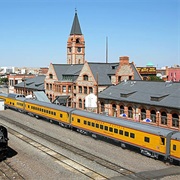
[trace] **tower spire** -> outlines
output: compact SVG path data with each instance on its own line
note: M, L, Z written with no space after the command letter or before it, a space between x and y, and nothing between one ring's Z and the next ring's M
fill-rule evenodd
M76 7L75 10L75 14L71 30L67 43L67 64L84 64L85 60L85 42L84 37L81 31L80 23L79 22Z
M82 35L80 24L78 19L77 10L75 7L75 14L72 27L71 30L70 35Z

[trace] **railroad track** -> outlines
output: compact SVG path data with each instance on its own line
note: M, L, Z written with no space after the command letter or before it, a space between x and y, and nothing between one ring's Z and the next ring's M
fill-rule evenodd
M0 163L1 163L0 166L0 179L3 180L10 180L15 179L20 180L24 180L25 178L20 175L17 170L14 169L5 161L1 162Z
M147 179L143 177L128 169L111 162L107 160L90 153L80 149L74 146L60 140L47 135L20 123L2 115L0 115L0 118L11 124L15 125L20 128L28 132L46 140L67 150L75 154L85 158L102 166L113 171L117 172L120 176L125 176L129 178L127 179L136 179L140 180ZM70 168L72 168L87 176L92 179L109 179L109 178L84 166L74 161L69 159L69 158L64 156L47 147L20 133L16 131L9 127L8 128L8 132L19 138L27 143L28 143L42 151L52 157L55 158L57 163L61 164L65 164Z

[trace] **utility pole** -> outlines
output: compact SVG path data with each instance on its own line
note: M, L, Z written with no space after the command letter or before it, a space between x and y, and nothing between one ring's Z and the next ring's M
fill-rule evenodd
M99 107L98 94L98 73L97 71L96 83L97 81L97 85L96 92L97 90L96 96L97 94L97 112L99 115Z
M106 63L108 63L108 37L106 37Z

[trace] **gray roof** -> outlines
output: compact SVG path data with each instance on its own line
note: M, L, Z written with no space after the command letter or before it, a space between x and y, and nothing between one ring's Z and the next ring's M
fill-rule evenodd
M30 78L25 80L25 83L23 82L20 83L15 85L15 87L22 87L20 88L24 87L30 89L35 89L39 91L39 90L43 91L44 89L44 85L45 75L40 75L33 78Z
M72 27L71 30L70 35L82 35L82 34L79 21L78 18L77 12L75 12L75 14Z
M73 65L67 64L53 64L54 69L56 73L58 80L58 81L62 81L63 79L63 75L69 75L78 76L83 66L83 64L77 64Z
M127 82L122 82L116 86L112 86L99 93L99 98L115 100L122 101L126 101L136 103L148 104L151 105L168 107L178 109L180 110L180 82L173 82L175 83L169 82L164 82L144 81L125 81Z
M115 75L116 71L119 66L119 63L102 63L88 62L89 65L94 77L96 78L98 72L98 84L101 85L105 85L109 86L112 85L111 80L109 76L114 75ZM63 75L70 75L74 76L74 80L73 78L74 82L78 76L84 65L82 64L73 64L75 65L67 64L53 64L54 69L56 73L59 82L63 80ZM134 75L134 79L137 80L141 80L141 76L138 73L136 69L133 64L134 63L130 63L131 68L133 69Z
M111 75L115 75L116 71L119 66L119 63L90 63L92 62L88 63L93 74L96 79L97 75L97 71L98 73L98 84L101 85L112 85L111 80L109 76ZM134 63L130 63L132 70L133 68L134 75L134 79L137 80L141 80L141 76L138 73L136 69L133 64Z

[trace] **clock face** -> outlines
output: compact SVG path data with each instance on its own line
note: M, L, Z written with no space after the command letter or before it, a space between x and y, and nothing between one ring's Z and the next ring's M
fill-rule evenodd
M81 52L81 48L79 46L77 49L78 52Z

